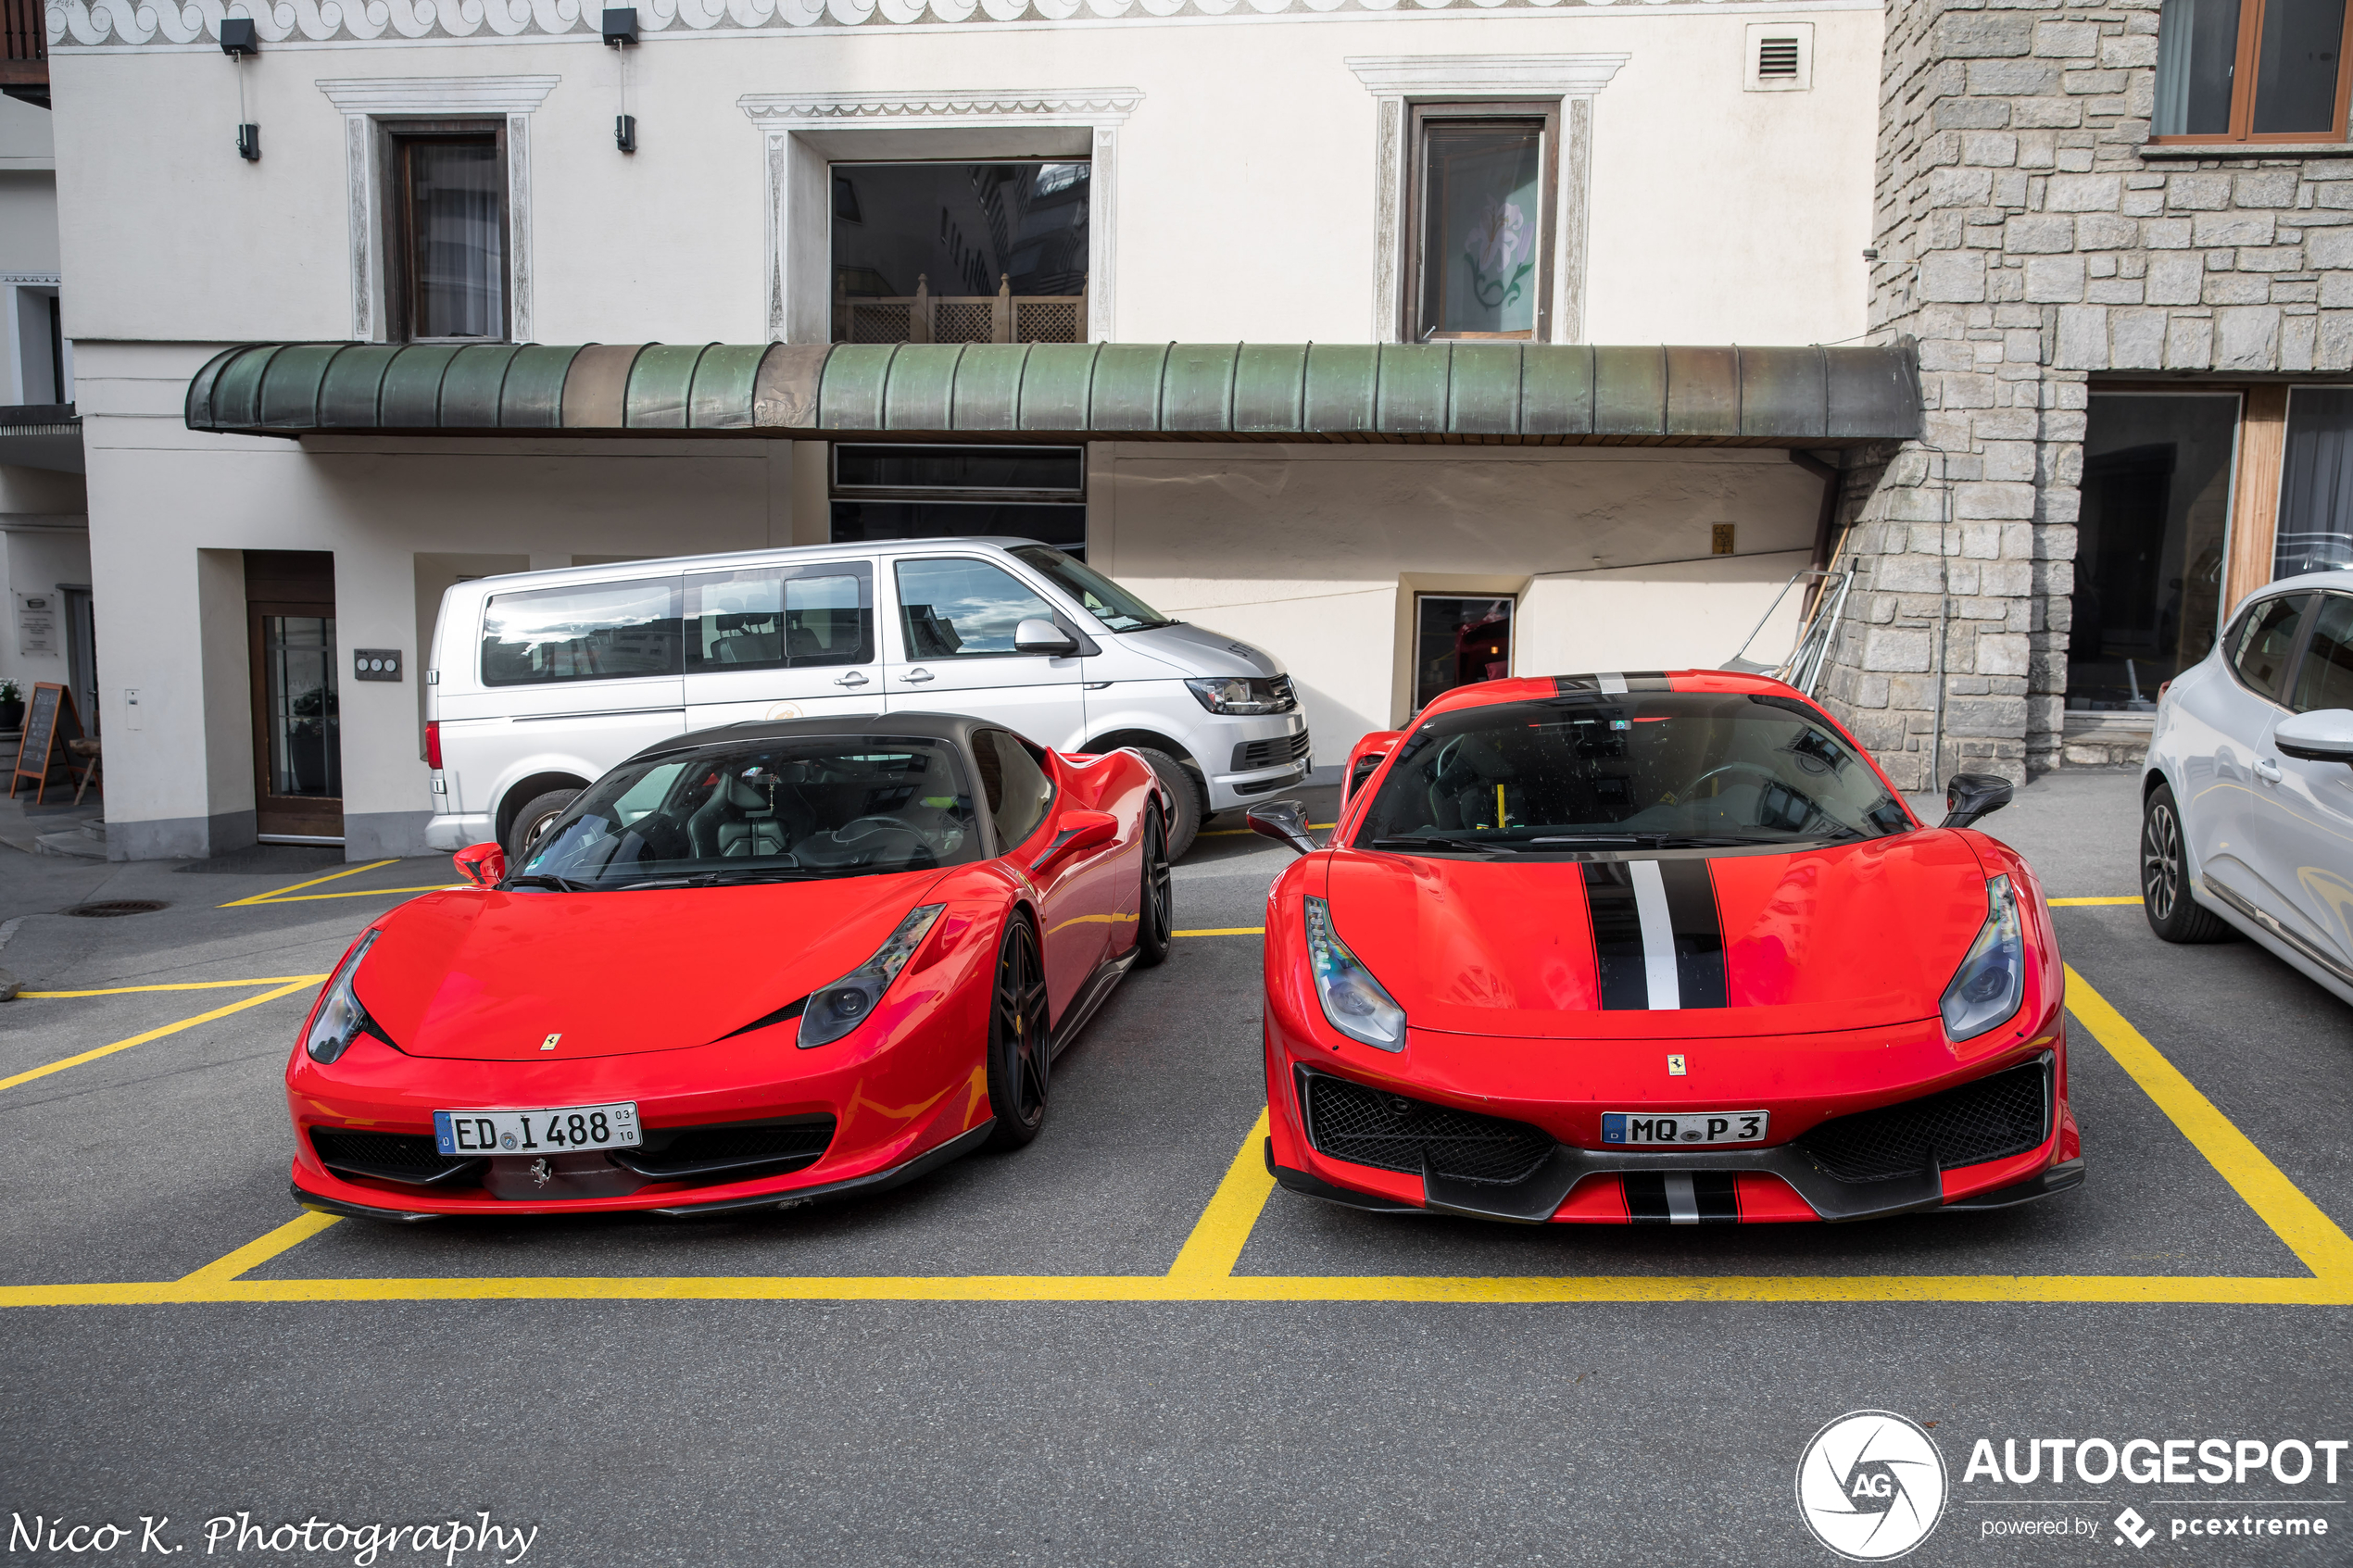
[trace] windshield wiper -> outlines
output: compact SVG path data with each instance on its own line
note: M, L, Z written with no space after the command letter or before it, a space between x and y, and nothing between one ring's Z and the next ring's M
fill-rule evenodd
M623 884L621 890L636 890L667 887L711 886L730 884L807 880L823 876L824 872L802 868L766 868L727 872L717 872L638 881Z
M592 884L574 881L551 873L523 873L508 877L501 885L505 887L533 886L568 892L582 892L594 890Z
M1507 841L1480 841L1441 836L1378 837L1369 846L1375 849L1405 850L1438 848L1449 848L1479 852L1499 849L1517 851L1520 845Z

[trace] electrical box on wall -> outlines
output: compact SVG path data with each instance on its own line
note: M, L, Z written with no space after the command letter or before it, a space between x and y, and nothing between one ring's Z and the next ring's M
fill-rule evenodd
M397 682L402 681L400 651L396 649L377 649L361 648L354 650L354 679L358 681Z

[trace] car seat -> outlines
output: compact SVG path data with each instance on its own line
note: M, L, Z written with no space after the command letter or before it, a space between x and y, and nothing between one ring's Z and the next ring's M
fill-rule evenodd
M691 815L687 823L697 859L778 856L789 851L793 836L780 817L773 792L778 781L770 776L758 781L736 776L723 776L708 800Z

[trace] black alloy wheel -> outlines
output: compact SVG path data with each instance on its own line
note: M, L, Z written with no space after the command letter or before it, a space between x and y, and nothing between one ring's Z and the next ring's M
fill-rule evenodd
M1038 935L1026 913L1016 912L1007 922L996 963L988 1039L988 1088L996 1124L988 1147L1006 1151L1025 1146L1036 1137L1046 1118L1051 1051L1048 995Z
M2145 798L2141 840L2141 878L2145 916L2154 933L2167 942L2180 944L2212 943L2231 935L2228 925L2211 911L2196 904L2190 896L2187 862L2178 805L2169 785L2161 784Z
M1165 831L1157 804L1147 807L1142 834L1142 882L1135 951L1138 967L1154 967L1165 961L1172 942L1172 875Z

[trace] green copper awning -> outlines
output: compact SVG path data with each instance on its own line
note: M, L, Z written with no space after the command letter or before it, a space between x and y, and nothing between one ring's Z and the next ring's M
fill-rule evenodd
M290 436L330 433L625 435L688 433L793 438L1489 443L1771 445L1831 445L1916 437L1921 421L1916 362L1910 346L1609 346L1459 343L1396 345L1181 344L622 345L292 344L243 345L216 356L190 382L185 421L195 431Z

